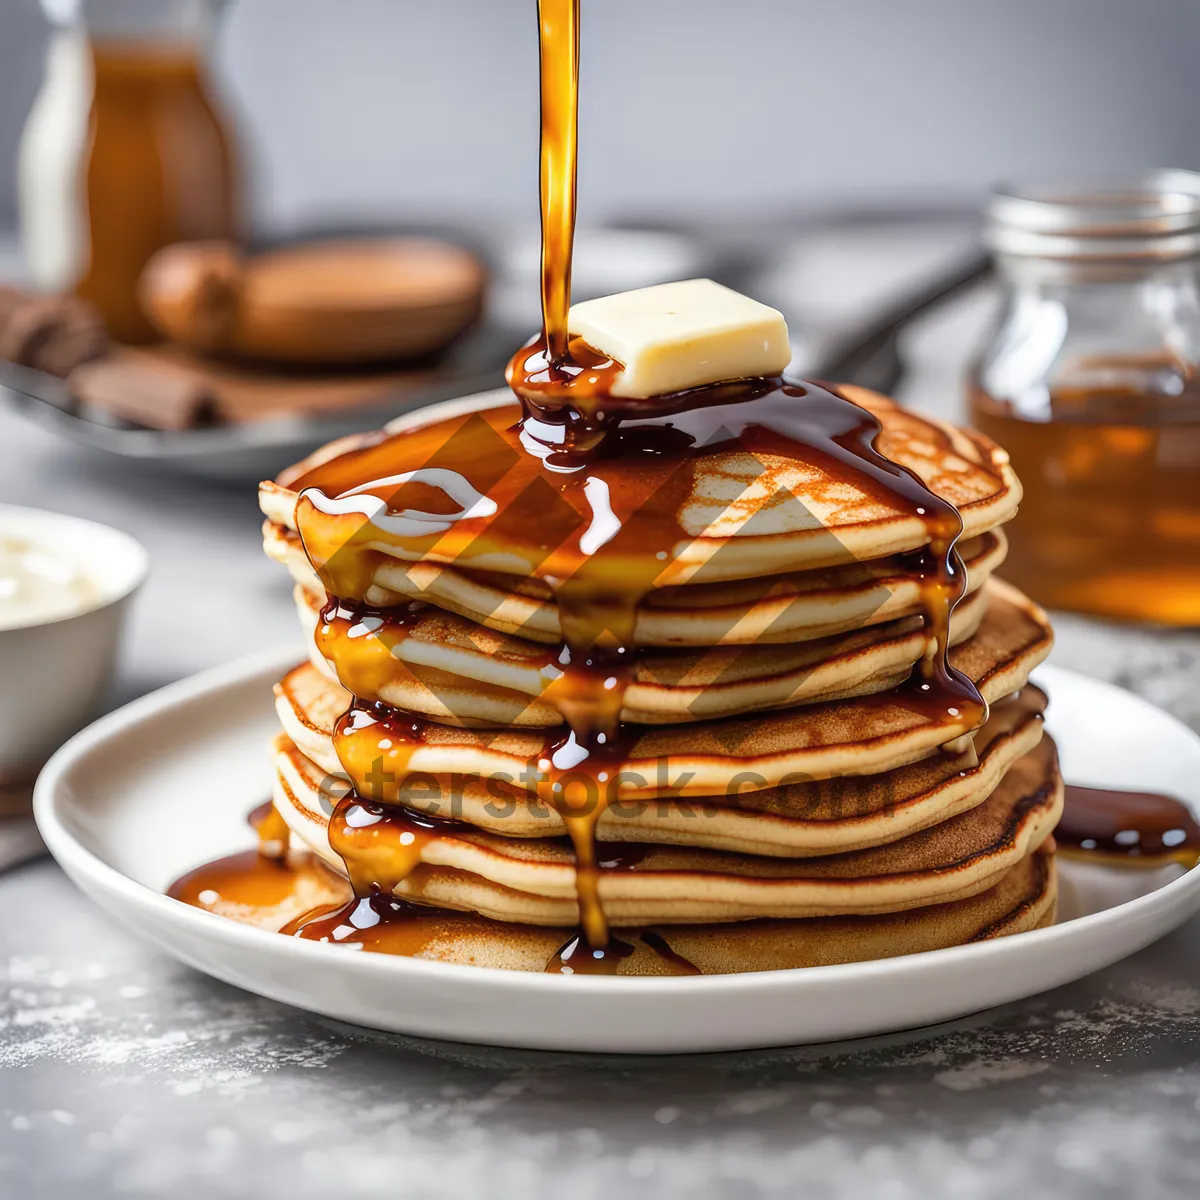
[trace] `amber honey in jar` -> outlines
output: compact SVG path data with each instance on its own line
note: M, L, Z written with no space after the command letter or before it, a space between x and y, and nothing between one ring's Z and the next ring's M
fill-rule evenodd
M1025 490L1019 513L1010 526L1005 576L1047 606L1125 620L1186 626L1200 623L1200 174L1172 171L1103 186L1009 189L996 193L989 208L987 235L1006 294L1001 315L973 370L969 399L973 423L1008 451Z
M156 337L137 300L137 283L143 267L156 250L175 241L235 237L238 181L229 127L216 102L205 64L207 36L219 5L206 0L85 0L76 4L57 3L47 8L61 19L51 38L42 90L34 104L22 142L20 172L23 241L32 281L48 290L72 289L98 306L116 340L135 343Z

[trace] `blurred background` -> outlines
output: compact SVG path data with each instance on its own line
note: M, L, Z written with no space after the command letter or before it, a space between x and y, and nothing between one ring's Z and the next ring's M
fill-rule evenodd
M580 203L582 218L733 216L743 219L823 207L977 203L997 178L1050 176L1121 167L1194 163L1200 156L1200 94L1194 81L1200 7L1190 0L841 0L583 0ZM533 0L241 0L228 10L213 47L213 66L249 151L254 221L259 227L284 229L351 215L369 218L536 216L537 50ZM0 229L16 223L15 160L20 131L42 76L47 25L38 0L5 0L0 7Z

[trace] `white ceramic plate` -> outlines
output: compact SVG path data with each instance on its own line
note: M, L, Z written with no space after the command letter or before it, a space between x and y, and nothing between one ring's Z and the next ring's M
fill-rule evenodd
M472 1042L569 1050L650 1053L723 1050L847 1038L944 1021L1063 984L1127 956L1170 930L1200 909L1200 873L1117 871L1063 864L1063 922L1048 929L956 948L861 964L698 978L629 979L524 974L358 952L260 931L173 901L160 893L171 880L202 861L253 845L245 814L271 792L266 743L276 728L270 686L300 655L292 648L240 661L168 687L101 719L57 752L37 783L36 815L46 843L70 876L105 909L173 955L226 982L328 1016L382 1029ZM1170 717L1124 691L1059 669L1042 668L1038 680L1052 695L1050 726L1061 747L1066 776L1073 782L1164 791L1180 795L1200 813L1200 738Z

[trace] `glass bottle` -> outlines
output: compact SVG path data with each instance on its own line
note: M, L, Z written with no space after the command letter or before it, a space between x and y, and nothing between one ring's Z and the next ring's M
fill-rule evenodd
M1025 490L1020 512L1010 526L1004 576L1047 606L1131 621L1200 626L1200 174L1166 171L1101 185L1004 189L989 204L986 233L1006 295L1001 315L973 368L969 398L973 423L1007 450Z
M54 27L48 48L43 85L31 111L22 140L18 173L23 242L31 281L43 290L73 290L98 306L116 340L135 344L157 337L138 304L137 285L142 268L156 250L175 241L236 237L238 180L229 126L213 95L204 62L208 37L220 8L219 0L42 0Z

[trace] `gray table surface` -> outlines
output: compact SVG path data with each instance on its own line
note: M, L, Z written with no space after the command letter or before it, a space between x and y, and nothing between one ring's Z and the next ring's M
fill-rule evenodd
M1121 965L1050 994L937 1029L832 1046L670 1059L610 1059L477 1048L376 1034L313 1017L210 980L137 941L84 899L45 859L0 878L0 1196L277 1196L426 1195L629 1196L682 1193L720 1197L804 1194L833 1197L1192 1196L1200 1194L1200 920ZM153 573L134 610L114 703L230 657L294 636L288 581L260 554L255 496L92 456L0 411L0 499L70 512L120 526L143 541L153 557ZM1200 636L1127 631L1064 618L1055 660L1131 687L1200 729Z

